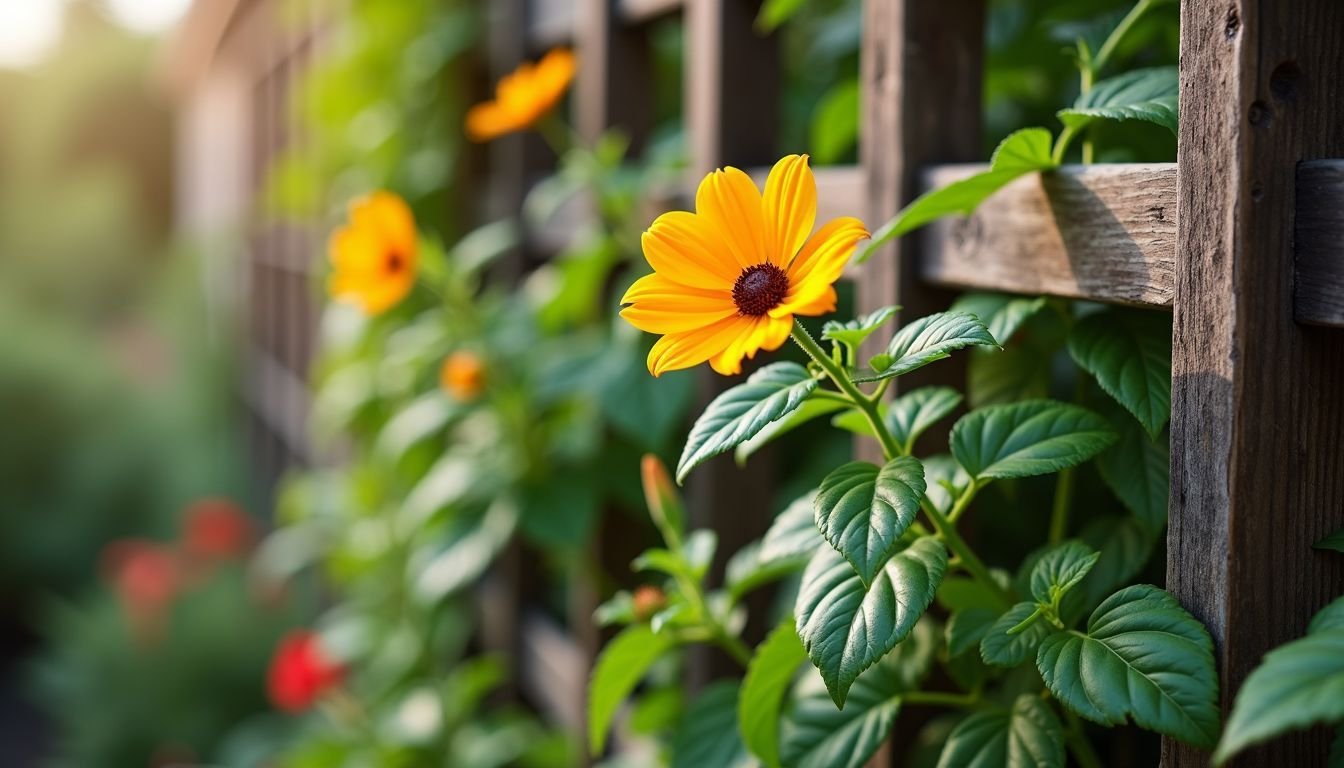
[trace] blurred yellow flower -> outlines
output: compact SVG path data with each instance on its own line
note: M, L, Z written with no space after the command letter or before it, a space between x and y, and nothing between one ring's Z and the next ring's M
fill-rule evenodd
M368 315L378 314L393 306L407 295L414 283L417 269L417 236L413 214L403 199L391 193L380 191L350 203L348 225L335 231L329 239L328 254L333 270L328 283L329 293L334 298L356 304Z
M485 366L476 354L465 351L458 351L446 358L440 369L440 386L459 402L469 402L475 399L485 387Z
M676 211L660 215L642 236L643 253L655 272L636 281L622 299L621 315L639 330L664 335L654 344L646 363L655 377L666 371L688 368L708 360L715 371L725 375L740 373L743 357L753 357L758 349L775 350L789 338L794 315L819 315L836 309L834 285L859 241L869 236L860 220L844 216L828 222L812 233L817 207L816 185L806 155L781 158L769 174L763 195L746 173L731 167L711 172L698 187L695 213Z
M531 127L560 101L576 73L576 58L568 49L559 48L549 51L537 64L523 63L513 72L503 77L497 85L494 100L479 104L470 109L466 117L466 132L472 140L482 142Z

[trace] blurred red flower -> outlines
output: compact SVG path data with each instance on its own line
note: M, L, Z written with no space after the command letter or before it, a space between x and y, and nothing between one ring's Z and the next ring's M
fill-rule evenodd
M112 542L105 547L102 557L104 576L123 605L136 632L145 640L152 640L159 630L164 613L183 586L183 573L180 560L172 549L152 541L140 539L125 539Z
M230 500L222 498L206 498L197 501L188 506L185 512L185 526L183 536L183 548L189 556L215 560L239 558L249 550L254 540L253 523L244 510Z
M319 637L311 631L300 630L289 633L280 643L272 660L268 675L268 691L271 701L277 708L287 712L299 712L309 708L326 691L340 684L345 674L344 667L328 658L321 648Z

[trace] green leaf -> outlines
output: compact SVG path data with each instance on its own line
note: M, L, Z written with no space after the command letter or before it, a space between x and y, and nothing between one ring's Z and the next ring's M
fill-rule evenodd
M1002 766L1006 768L1063 768L1065 764L1065 745L1063 729L1051 708L1037 696L1022 694L1016 699L1011 710L1001 709L978 712L966 718L949 735L937 768L962 768L966 766Z
M1043 640L1053 632L1048 622L1038 619L1019 632L1011 635L1007 633L1019 625L1037 611L1037 606L1031 602L1022 602L1015 605L992 624L981 643L981 657L986 664L1003 667L1015 667L1030 657Z
M632 593L626 590L621 590L597 607L594 612L594 621L601 627L630 624L635 621L633 598Z
M819 165L833 164L843 159L846 154L857 142L860 111L860 89L857 76L840 81L831 86L821 98L814 113L810 128L810 144L814 160Z
M884 324L895 316L900 307L892 305L882 308L863 316L844 322L831 320L824 323L821 335L823 339L843 344L856 351L868 337Z
M1318 549L1326 549L1344 553L1344 529L1340 529L1316 543L1314 547Z
M1032 594L1040 604L1057 605L1060 598L1085 578L1100 558L1100 553L1077 541L1070 541L1052 549L1037 561L1031 573L1031 586Z
M790 362L777 362L764 367L750 376L747 381L724 392L713 400L693 426L677 468L677 482L682 482L691 469L716 455L732 448L755 435L768 424L796 409L810 393L816 389L818 383L803 366Z
M596 756L603 752L611 723L622 702L627 698L657 659L677 644L671 634L655 634L649 627L642 625L631 625L620 632L603 650L596 661L588 689L588 738L592 754Z
M1340 597L1321 609L1313 618L1308 628L1308 633L1312 634L1322 631L1338 629L1344 629L1344 597Z
M973 349L968 362L967 398L972 408L1011 403L1046 397L1049 392L1051 369L1050 354L1036 347L1014 345L1001 350Z
M900 705L900 694L917 689L932 664L936 645L934 634L922 622L908 638L857 679L843 708L837 709L820 678L808 668L803 672L793 690L779 728L781 764L791 768L861 768L889 735Z
M1096 465L1103 480L1125 507L1153 534L1161 532L1167 524L1170 487L1170 467L1169 440L1165 430L1156 440L1151 438L1143 426L1126 410L1107 398L1098 398L1104 401L1100 410L1116 431L1118 439L1116 443L1097 456Z
M814 504L816 526L827 541L853 565L865 586L870 585L878 572L897 549L900 538L914 521L925 489L923 467L916 458L901 455L880 468L867 462L851 462L836 469L823 479Z
M949 357L951 352L970 346L998 346L982 322L974 316L963 312L943 312L917 319L899 330L888 344L887 353L892 359L890 365L868 377L855 379L856 383L878 381L906 374L934 361Z
M1219 729L1218 688L1212 641L1204 627L1167 592L1147 584L1125 588L1105 600L1090 617L1086 634L1074 631L1053 634L1043 640L1037 654L1037 667L1051 692L1061 703L1083 717L1103 725L1119 725L1131 718L1135 724L1205 749L1213 748ZM1335 651L1336 658L1344 659L1343 646Z
M806 0L767 0L762 5L755 21L756 29L763 34L773 31L788 20L806 5Z
M736 714L738 709L739 682L735 680L723 680L712 684L705 688L689 706L673 738L671 768L704 768L708 766L722 766L726 768L753 768L759 764L747 752L738 731Z
M378 435L375 450L378 454L396 460L413 447L444 429L452 420L461 415L463 409L439 391L434 391L415 400L395 414L384 426Z
M517 526L518 514L512 503L505 499L499 499L490 507L482 518L469 525L465 523L456 527L446 543L438 547L437 552L422 562L416 561L409 570L414 579L414 595L426 603L433 603L443 599L470 585L485 572L496 556L510 541Z
M1038 400L1006 405L989 406L972 412L961 418L953 427L950 440L953 455L973 478L1012 478L1046 474L1077 465L1097 454L1115 441L1115 433L1104 419L1081 407L1047 400Z
M743 684L738 710L738 721L743 741L750 752L769 768L779 768L779 717L784 695L807 655L798 636L793 618L789 617L774 629L756 651L749 665Z
M804 570L795 606L798 632L813 663L818 668L836 705L843 707L849 688L861 673L906 638L933 599L947 566L947 552L941 543L932 537L922 537L889 560L867 589L850 564L836 551L823 547Z
M919 436L941 419L953 412L961 402L963 396L951 387L924 387L907 392L891 402L884 416L884 422L897 442L909 452Z
M1269 652L1260 666L1249 675L1238 694L1221 741L1214 756L1215 763L1222 763L1244 748L1291 730L1304 728L1317 723L1334 723L1344 720L1344 628L1337 627L1316 632Z
M990 169L936 190L929 191L917 198L877 231L856 260L860 263L888 242L941 217L954 214L969 215L981 202L1016 178L1035 171L1049 170L1057 167L1052 156L1052 134L1044 128L1027 128L1012 133L1001 142L994 152Z
M1097 120L1141 120L1167 127L1173 134L1177 132L1178 86L1178 74L1176 66L1164 66L1131 71L1096 83L1090 91L1080 95L1072 108L1061 110L1057 116L1065 125L1076 130L1084 128Z
M970 478L964 469L948 454L938 454L924 459L926 483L926 495L938 510L948 514L956 499L970 483Z
M954 658L979 645L999 616L998 612L990 608L974 607L955 612L950 616L945 629L948 654L949 658Z
M817 551L821 542L819 533L814 524L814 503L815 493L810 492L790 503L775 519L762 541L761 557L770 560L801 556L809 557Z
M959 297L950 308L955 311L965 312L976 316L986 325L990 333L1000 346L1006 345L1024 322L1046 306L1046 300L1043 296L1034 298L992 293L968 293Z
M1169 317L1152 312L1116 309L1094 313L1079 321L1068 335L1068 350L1077 364L1095 377L1100 387L1136 417L1153 439L1157 439L1170 416L1171 362L1171 322Z
M1133 517L1113 515L1092 519L1078 535L1081 540L1101 553L1096 565L1083 581L1079 589L1083 594L1081 604L1089 609L1120 587L1128 584L1147 562L1151 555L1156 541L1154 534L1142 523Z
M739 444L734 451L734 458L739 466L744 465L749 457L769 443L814 419L851 407L844 402L830 399L808 399L786 416L766 425L751 438Z

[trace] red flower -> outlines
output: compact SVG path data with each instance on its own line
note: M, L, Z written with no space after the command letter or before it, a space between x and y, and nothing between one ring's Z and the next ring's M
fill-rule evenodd
M299 712L308 708L326 691L339 684L344 677L345 671L343 667L329 659L321 649L318 636L311 631L299 630L289 633L281 642L273 658L268 675L268 691L271 701L277 708L287 712Z
M171 549L148 540L128 539L111 542L103 551L104 575L121 602L135 631L142 640L152 643L161 631L164 614L183 586L183 572L180 560Z
M245 512L236 504L224 498L206 498L195 502L186 509L185 529L183 536L183 547L188 555L215 560L238 558L246 553L253 542L253 524Z

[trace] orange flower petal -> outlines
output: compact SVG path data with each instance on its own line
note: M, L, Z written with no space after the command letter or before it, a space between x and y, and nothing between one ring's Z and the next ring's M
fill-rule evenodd
M735 168L729 167L709 173L698 187L696 198L696 213L713 227L713 235L732 256L740 270L769 261L776 262L778 266L784 267L783 261L772 257L767 250L765 221L760 193L748 175Z
M641 241L645 258L655 271L669 279L688 286L706 289L731 290L740 272L736 265L722 258L720 248L716 246L713 228L702 218L686 211L675 211L661 214L643 235Z
M685 332L709 325L738 313L730 294L724 291L708 291L690 288L672 281L655 272L637 280L620 301L624 304L634 304L620 311L621 316L642 331L661 334Z
M767 178L763 199L765 223L771 236L770 251L783 261L775 262L783 267L790 262L807 241L815 223L817 207L817 192L815 178L809 167L807 155L789 155L777 162Z
M807 241L788 269L790 289L783 302L768 313L773 317L782 317L788 314L801 314L800 308L815 305L841 275L858 242L869 236L859 220L847 216L826 223Z
M380 240L384 248L395 252L402 258L409 257L416 249L416 233L414 217L409 207L402 198L385 191L378 191L351 203L349 216L352 228L372 233Z
M339 272L373 275L379 271L386 254L375 234L363 229L347 226L334 231L328 241L328 258L333 267Z
M689 368L704 362L718 354L738 337L751 331L752 319L737 315L733 315L711 325L682 333L665 335L656 342L650 352L647 360L649 369L655 377L667 371Z
M486 102L473 106L467 113L465 124L468 137L475 142L484 142L518 130L522 127L514 116L494 102Z

